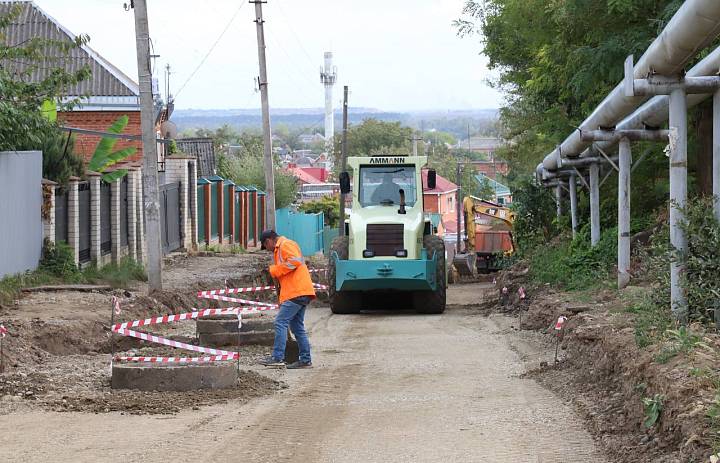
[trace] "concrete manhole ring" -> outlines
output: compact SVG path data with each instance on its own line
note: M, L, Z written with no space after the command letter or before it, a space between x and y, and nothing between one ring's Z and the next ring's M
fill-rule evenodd
M112 389L130 389L148 391L173 391L180 392L204 389L225 389L237 386L238 374L236 362L219 362L217 363L180 365L176 364L172 365L140 363L126 364L114 364L112 370L111 385Z

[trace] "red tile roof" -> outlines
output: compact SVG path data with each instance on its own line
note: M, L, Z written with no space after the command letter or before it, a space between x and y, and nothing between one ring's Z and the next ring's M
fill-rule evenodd
M308 173L304 170L300 168L296 167L291 167L286 169L291 173L297 178L304 184L320 184L324 182L316 178Z
M427 188L427 169L422 169L423 191L425 193L432 193L436 194L447 193L452 192L457 190L457 185L450 181L439 175L436 175L436 188L431 190Z

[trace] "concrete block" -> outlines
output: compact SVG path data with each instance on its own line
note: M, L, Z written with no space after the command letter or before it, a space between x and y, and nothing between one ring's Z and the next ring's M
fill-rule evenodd
M272 346L274 342L274 330L267 330L263 331L252 331L236 333L217 333L207 334L199 333L199 344L206 347L226 347L240 345L259 345Z
M238 333L238 324L237 319L219 320L213 320L201 319L196 322L196 329L199 334L230 333ZM247 319L243 318L242 325L239 332L256 331L265 331L273 329L273 320L267 317L263 318Z
M133 389L147 391L189 391L201 389L223 389L235 387L237 383L237 366L235 362L223 362L217 363L184 365L138 364L113 364L111 383L112 389Z

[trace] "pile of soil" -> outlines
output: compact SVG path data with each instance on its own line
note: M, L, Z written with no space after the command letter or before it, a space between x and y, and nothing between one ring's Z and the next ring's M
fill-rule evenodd
M616 290L599 290L594 303L578 304L570 294L543 287L528 287L523 277L523 268L498 275L498 298L495 304L495 312L522 315L522 329L543 332L549 345L555 341L554 323L561 314L569 318L562 333L560 362L556 365L543 364L527 375L572 403L587 420L588 428L610 457L619 462L707 462L718 439L718 429L711 429L707 415L716 403L718 391L717 365L720 360L720 338L717 334L705 332L699 327L693 327L702 337L707 348L693 350L688 354L680 353L665 363L658 363L657 356L663 348L663 343L642 349L635 342L633 316L625 311ZM656 423L647 430L643 425L646 415L643 399L657 397L662 401L662 411ZM516 295L519 286L524 286L527 297L521 301ZM510 289L507 293L515 296L503 297L502 286Z
M249 253L239 255L200 257L176 256L166 262L164 273L165 289L146 297L147 289L143 283L131 288L104 292L82 293L70 291L26 294L12 306L0 309L0 319L10 332L4 341L3 363L6 370L0 376L0 413L8 413L17 408L28 406L60 411L151 413L174 413L184 408L195 407L231 399L247 399L272 392L283 386L273 380L249 371L241 372L237 388L220 391L202 391L174 394L130 391L114 391L110 389L109 354L111 350L129 355L178 355L178 350L145 343L139 340L115 335L112 348L110 327L111 297L119 297L121 305L121 314L115 317L115 323L159 315L185 312L195 308L231 306L231 303L197 298L197 291L223 288L226 284L231 287L266 285L262 270L266 267L269 257L266 253ZM154 326L146 331L192 344L196 343L194 321ZM242 346L240 363L242 367L252 364L267 353L267 347ZM252 293L247 299L276 300L274 292Z

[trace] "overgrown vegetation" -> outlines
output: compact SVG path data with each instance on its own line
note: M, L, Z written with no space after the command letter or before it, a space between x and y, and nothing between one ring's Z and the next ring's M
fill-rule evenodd
M73 250L66 244L62 242L55 244L46 242L43 252L43 257L37 270L7 277L0 280L0 305L10 304L19 297L23 288L51 284L108 284L116 288L126 288L134 281L146 281L147 277L143 266L128 257L124 258L117 264L113 263L99 268L93 264L81 269L75 265Z
M324 215L324 221L325 225L336 229L338 226L340 216L339 209L339 200L338 196L324 196L316 200L307 202L300 205L299 210L306 213L318 214L322 212Z
M218 175L231 180L238 185L252 185L264 190L266 185L263 155L263 141L262 136L257 135L241 134L239 140L243 148L240 154L228 154L220 156L218 163ZM289 172L279 167L280 162L276 159L274 176L276 208L286 207L295 201L298 187L296 178Z
M528 251L526 255L530 263L530 277L538 283L548 283L567 290L580 290L590 288L608 283L610 274L614 264L617 251L617 229L608 229L603 232L599 244L595 247L591 247L589 243L589 232L585 229L580 232L575 240L568 234L559 235L552 246L537 246Z

